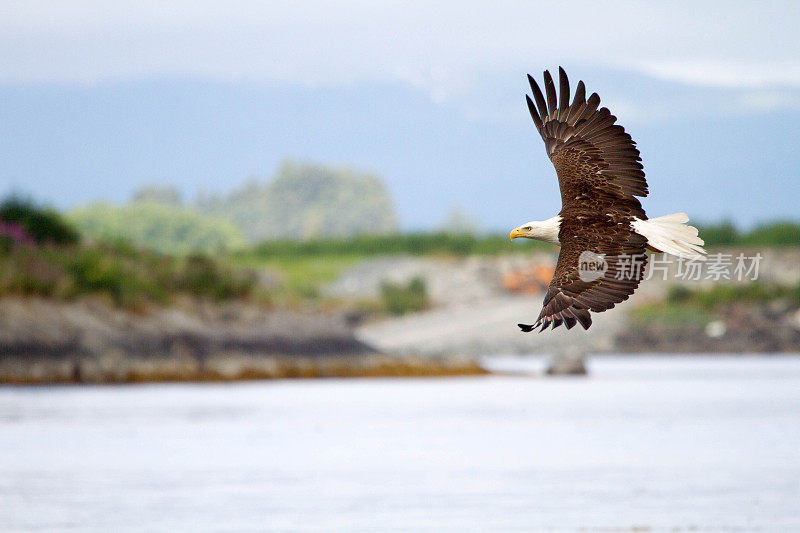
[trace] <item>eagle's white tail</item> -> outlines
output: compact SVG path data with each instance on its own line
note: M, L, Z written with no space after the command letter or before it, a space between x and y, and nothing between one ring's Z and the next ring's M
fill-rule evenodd
M706 252L703 248L704 241L698 235L698 231L695 227L687 225L689 218L685 213L677 213L646 220L635 219L632 226L635 231L646 238L649 245L659 251L686 258L701 259Z

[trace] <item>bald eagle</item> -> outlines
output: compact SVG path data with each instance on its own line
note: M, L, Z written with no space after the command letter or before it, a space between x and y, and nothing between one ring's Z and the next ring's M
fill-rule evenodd
M565 71L559 67L559 95L549 71L544 72L544 95L535 79L527 75L534 97L525 96L534 123L544 142L547 154L556 169L563 206L558 215L543 221L530 221L516 228L510 234L511 239L520 237L545 241L562 246L554 273L545 294L542 311L534 324L518 324L525 333L541 326L539 331L564 324L569 330L577 323L587 330L592 322L590 312L603 312L626 300L638 287L647 263L646 249L699 260L705 253L697 228L687 225L688 215L680 213L649 219L637 198L649 194L637 145L606 107L599 108L600 98L595 92L587 99L584 83L580 80L570 105L570 85Z

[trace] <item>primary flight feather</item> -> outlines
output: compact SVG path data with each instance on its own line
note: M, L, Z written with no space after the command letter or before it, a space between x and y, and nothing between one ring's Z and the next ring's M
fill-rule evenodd
M534 123L545 144L546 153L555 167L561 194L562 208L558 215L544 221L531 221L511 231L511 239L519 237L541 240L561 245L555 272L546 292L541 313L532 325L518 324L523 331L565 325L569 329L578 323L587 330L592 322L590 312L602 312L627 299L638 287L646 267L646 248L692 259L701 259L705 253L696 228L687 225L688 217L682 212L649 220L637 197L647 197L648 189L639 152L633 140L606 107L599 108L600 98L595 92L587 98L583 80L578 83L571 104L569 80L563 69L559 68L558 97L553 79L548 71L544 71L544 94L532 76L528 75L533 97L525 96Z

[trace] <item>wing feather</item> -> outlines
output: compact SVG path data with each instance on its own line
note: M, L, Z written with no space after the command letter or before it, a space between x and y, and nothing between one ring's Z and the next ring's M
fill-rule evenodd
M538 112L533 102L530 97L526 94L526 101L532 118L537 127L537 129L541 130L543 124Z
M580 80L577 86L572 105L570 107L570 116L573 116L573 111L581 106L586 101L585 96L585 86L584 81ZM574 125L570 120L567 121Z
M557 102L555 86L552 78L549 71L545 71L544 74L545 91L547 96L548 116L555 115L557 108Z
M539 115L544 119L548 114L547 106L544 99L542 92L534 78L529 75L528 74L528 78L537 107L539 111Z
M569 110L569 104L570 90L568 78L562 67L559 67L559 101L558 116L560 121L566 122L566 118Z

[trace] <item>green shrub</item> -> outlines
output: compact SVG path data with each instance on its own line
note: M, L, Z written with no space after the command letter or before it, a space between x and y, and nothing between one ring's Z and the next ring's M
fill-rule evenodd
M800 224L792 221L781 221L758 225L749 232L740 232L729 220L718 224L698 224L699 233L707 246L724 246L735 245L758 246L795 246L800 245Z
M800 306L800 284L790 285L769 284L762 282L752 282L748 283L720 283L709 287L693 290L683 286L674 286L669 289L667 295L667 304L689 305L706 310L712 310L721 305L739 302L754 303L762 303L779 300L783 300L794 306Z
M256 284L255 276L248 272L234 270L223 266L209 257L201 254L196 254L186 257L178 273L177 284L179 290L195 295L221 300L246 297L250 294Z
M683 303L668 303L659 302L655 303L647 303L639 305L630 310L630 317L636 325L652 325L656 324L673 328L684 328L703 327L715 318L715 314L708 310L699 308L691 304Z
M42 258L34 249L22 248L12 253L17 257L13 268L3 268L2 280L3 284L3 293L17 294L27 296L36 296L49 297L55 293L62 272L59 267Z
M720 223L707 225L701 224L697 225L700 237L705 241L706 246L727 245L731 245L738 244L740 240L739 232L731 222L726 220Z
M17 225L38 244L48 244L65 245L78 243L79 235L62 217L59 213L52 209L41 207L30 200L12 196L0 202L0 221Z
M781 221L757 226L741 240L743 244L752 245L780 246L793 245L800 245L800 224L785 221Z
M381 293L383 306L386 312L397 316L420 311L429 307L429 300L424 280L416 276L405 285L384 282L381 287Z
M32 295L61 299L69 299L85 296L101 296L122 307L138 310L149 303L162 304L179 295L218 300L251 297L256 287L256 277L248 271L234 268L205 256L192 256L185 258L177 258L143 250L138 250L123 242L113 245L76 246L67 248L55 247L15 247L0 259L0 295Z
M14 239L6 235L0 235L0 256L4 256L10 252L13 247L14 247L15 243Z
M153 275L152 266L126 255L113 247L94 247L75 250L72 254L62 259L65 270L72 282L72 291L74 296L86 294L105 294L115 303L123 307L136 308L147 302L164 303L167 299L167 289L158 282L158 276Z

